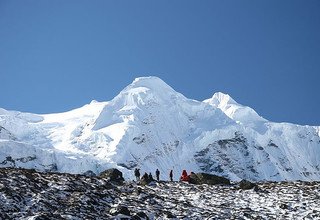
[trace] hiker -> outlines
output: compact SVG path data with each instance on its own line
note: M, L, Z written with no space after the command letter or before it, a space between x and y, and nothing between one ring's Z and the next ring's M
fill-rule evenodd
M170 180L172 183L173 181L173 170L171 170L169 174Z
M190 178L189 177L186 171L187 170L183 170L182 174L180 178L180 181L184 181L188 182Z
M136 178L137 181L141 180L140 179L140 171L138 170L141 170L136 168L134 172L134 174Z
M149 181L154 181L153 177L151 173L152 172L150 172L148 177Z
M156 170L156 176L158 182L159 180L160 172L157 168Z

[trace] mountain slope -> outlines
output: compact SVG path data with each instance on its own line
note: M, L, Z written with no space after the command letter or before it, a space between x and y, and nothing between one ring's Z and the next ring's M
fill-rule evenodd
M31 168L35 168L40 170L79 173L91 170L97 173L109 167L116 167L122 170L126 177L132 178L132 169L139 167L142 172L154 172L156 168L160 169L162 178L166 178L171 168L176 178L180 175L181 170L210 172L236 180L244 178L254 180L291 180L295 179L310 180L320 180L320 174L320 148L319 127L311 126L302 126L285 123L272 123L261 117L251 108L238 104L228 95L221 93L216 93L212 98L202 102L188 99L173 89L160 79L156 77L144 77L136 79L112 100L108 102L93 102L78 109L63 113L40 115L8 111L0 108L0 166L11 166Z
M142 185L132 181L117 185L110 182L107 178L61 173L43 173L32 170L5 168L0 168L0 219L152 219L277 219L320 219L320 182L258 182L256 190L242 190L238 184L226 185L202 185L186 184L182 182L153 182L149 185Z

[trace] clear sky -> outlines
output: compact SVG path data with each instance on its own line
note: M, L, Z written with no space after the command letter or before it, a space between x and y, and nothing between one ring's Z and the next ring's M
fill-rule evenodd
M91 100L106 101L110 100L137 77L153 75L162 79L177 91L192 99L201 100L209 98L217 91L228 93L239 103L252 107L262 116L271 121L316 125L320 125L320 0L283 0L279 1L255 0L208 0L194 1L180 0L142 1L122 0L104 1L58 0L0 0L0 108L38 113L62 112L88 104Z

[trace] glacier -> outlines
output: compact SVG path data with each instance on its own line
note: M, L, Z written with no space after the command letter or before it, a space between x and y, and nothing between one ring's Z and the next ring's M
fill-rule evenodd
M98 173L108 168L116 168L122 171L126 178L133 179L133 172L134 168L140 168L142 172L154 172L157 168L161 171L160 179L168 179L169 171L173 168L175 180L179 177L183 169L195 172L205 172L227 177L232 180L248 179L253 181L320 180L320 126L305 126L288 123L277 123L269 121L261 116L253 109L238 103L228 95L220 92L215 93L211 98L201 101L189 99L177 92L158 77L140 77L135 80L110 101L102 102L94 101L82 107L64 113L46 114L35 114L16 111L10 111L0 108L0 167L16 167L31 168L41 171L49 171L71 173L83 173L89 170Z

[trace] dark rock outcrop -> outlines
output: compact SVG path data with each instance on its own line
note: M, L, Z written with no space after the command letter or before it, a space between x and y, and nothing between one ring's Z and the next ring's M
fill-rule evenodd
M290 207L286 204L282 203L279 207L282 209L288 209Z
M257 190L258 188L257 184L251 182L247 180L241 180L239 183L239 185L240 189L247 190L255 188L253 189Z
M151 177L146 173L141 177L140 182L141 185L146 185L150 184L153 180L153 178L149 178Z
M224 177L219 176L211 174L203 173L191 173L190 176L190 180L189 182L193 184L205 184L212 185L221 184L228 185L230 184L230 180Z
M118 207L111 208L109 212L110 214L114 216L120 214L128 216L130 216L130 212L128 208L124 206L116 206Z
M123 183L124 179L121 171L117 170L119 169L111 168L113 169L108 169L100 173L100 177L105 178L112 182L120 184Z
M133 220L140 220L144 219L145 220L149 220L149 217L143 212L139 212L133 216L132 217Z
M97 175L91 170L89 170L85 172L82 174L89 177L94 177Z

